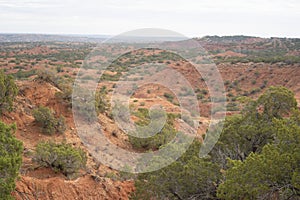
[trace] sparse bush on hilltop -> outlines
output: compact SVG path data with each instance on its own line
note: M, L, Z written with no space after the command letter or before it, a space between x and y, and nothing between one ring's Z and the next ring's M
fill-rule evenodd
M13 103L15 98L18 93L18 89L17 86L14 81L13 77L9 75L6 75L3 70L0 70L0 114L6 110L11 111L13 107Z
M77 173L80 169L86 167L87 157L85 153L82 149L73 147L69 144L63 143L57 144L53 142L42 142L37 145L34 160L35 161L41 165L45 167L49 167L56 171L62 172L65 175L69 177Z
M13 199L11 196L11 192L14 190L15 186L15 181L18 175L22 160L22 150L23 152L22 142L18 141L13 135L12 132L14 132L16 128L15 124L11 126L5 124L0 121L0 199Z
M55 117L52 110L46 107L41 106L33 111L33 115L35 119L36 122L41 125L43 133L51 135L51 134L56 133L64 133L65 129L66 131L65 120L63 116L61 116L58 118Z

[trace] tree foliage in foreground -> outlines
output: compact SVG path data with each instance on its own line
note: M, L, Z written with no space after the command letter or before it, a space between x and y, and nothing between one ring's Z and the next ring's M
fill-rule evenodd
M6 110L11 111L13 107L13 102L15 98L18 93L18 89L17 86L14 81L13 77L9 75L6 75L3 70L0 70L0 114Z
M251 153L243 162L239 160L230 160L228 169L225 174L225 180L218 188L218 197L222 199L295 199L300 196L300 127L293 122L285 120L274 120L274 122L276 133L275 139L273 143L264 146L261 153Z
M11 194L11 193L15 188L15 181L18 175L22 160L22 155L23 147L22 142L18 141L13 135L12 133L15 131L16 127L15 125L9 126L1 122L0 123L0 199L12 199Z
M189 150L180 158L167 167L154 172L143 174L139 174L135 183L136 189L131 199L248 199L299 199L300 191L300 112L296 111L297 105L292 92L285 88L281 87L270 87L257 101L250 101L245 107L241 114L227 118L219 140L207 159L199 158L199 145L192 145ZM149 163L150 166L160 164L161 160L152 159ZM170 159L166 157L165 160Z
M211 153L213 160L221 164L223 168L226 166L227 158L235 160L244 160L253 152L260 152L264 146L274 140L275 132L274 126L275 126L273 119L281 119L293 110L297 108L297 103L292 92L284 87L271 87L255 101L250 101L240 115L236 115L227 117L219 139Z
M170 165L157 171L143 174L139 174L135 183L136 189L135 193L130 197L133 199L194 199L215 199L216 195L216 188L221 175L220 169L218 165L209 161L208 159L199 158L199 149L201 144L199 142L195 141L184 155ZM160 162L164 162L161 160L155 160L154 157L150 165L156 165ZM178 147L177 147L172 150L176 151Z

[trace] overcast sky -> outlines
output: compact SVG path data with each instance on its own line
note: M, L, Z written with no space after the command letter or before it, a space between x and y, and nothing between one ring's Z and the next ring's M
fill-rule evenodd
M63 34L97 34L116 35L126 31L142 28L158 28L169 29L183 34L189 37L198 37L208 35L247 35L267 37L273 36L284 37L300 37L300 0L146 0L47 0L0 0L0 32L5 33L40 33Z

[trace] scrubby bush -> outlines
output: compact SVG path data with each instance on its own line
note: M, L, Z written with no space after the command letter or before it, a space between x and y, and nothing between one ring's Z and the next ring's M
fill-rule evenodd
M271 86L273 87L268 88L264 94L260 96L257 102L259 105L263 107L263 113L266 118L270 118L274 117L277 118L284 116L284 115L289 113L292 109L297 109L297 102L295 98L294 97L294 93L288 89L284 87L280 86L281 87L277 87Z
M106 91L96 91L95 95L91 92L85 89L76 89L72 104L73 110L74 112L84 120L90 122L96 120L97 120L97 115L100 113L104 113L108 110L109 110L110 105L105 96L106 95Z
M58 66L57 65L56 70L58 73L63 72L64 72L64 70L62 66Z
M154 131L157 132L154 136L145 138L132 136L133 135L129 135L129 140L133 147L139 149L143 148L147 150L152 149L158 149L163 145L168 143L175 137L177 133L173 126L174 118L170 113L167 117L167 118L166 122L162 128L163 129L159 129L164 118L163 113L162 113L158 110L153 110L151 115L152 117L151 126L149 126L150 124L149 111L146 109L139 109L139 110L136 114L141 120L135 123L139 126L136 131L135 134L139 136L143 136Z
M229 102L227 105L227 111L238 111L239 110L238 105L237 103L233 102Z
M52 71L40 70L42 71L38 71L38 75L35 79L36 81L40 81L49 83L59 89L56 93L55 95L57 99L58 99L63 103L65 103L70 109L72 106L72 94L73 90L72 86L74 83L74 79L72 78L67 74L66 74L63 76L56 76Z
M37 145L34 160L35 161L41 165L45 167L49 167L56 171L61 171L64 175L69 176L76 174L79 170L80 168L84 168L86 165L87 158L85 152L81 149L73 147L69 144L63 143L57 144L53 142L42 142Z
M164 93L164 96L168 101L173 102L174 96L173 95L168 93Z
M103 113L108 110L109 106L109 104L107 100L106 99L105 94L106 96L106 91L104 90L100 90L102 91L97 91L95 95L95 105L97 113Z
M18 89L17 86L14 81L13 77L9 75L6 75L3 70L0 70L0 114L4 111L9 110L7 111L11 111L13 107L13 102L15 98L18 93Z
M202 94L197 94L197 99L200 100L205 98L206 97Z
M60 91L59 91L55 94L56 98L57 98L61 100L63 101L61 102L65 102L70 108L72 105L72 88L71 84L67 83L60 83L59 86Z
M36 71L35 69L27 71L26 71L19 69L16 73L12 74L14 77L14 78L19 79L26 79L34 75L36 75Z
M47 82L55 86L57 86L57 78L53 72L49 71L44 71L42 70L38 72L38 75L35 80L38 80Z
M35 119L35 120L42 128L43 133L51 135L51 134L56 133L64 133L64 132L66 129L65 124L65 120L63 116L61 116L58 118L55 117L53 111L46 107L41 106L33 111L33 115Z
M15 179L17 178L19 170L21 165L22 159L22 143L15 138L12 133L16 128L16 126L15 125L9 126L5 124L0 121L0 199L13 199L11 196L11 192L14 190L15 186Z
M66 124L65 119L62 115L56 120L56 127L55 125L56 132L61 134L65 132L66 128Z

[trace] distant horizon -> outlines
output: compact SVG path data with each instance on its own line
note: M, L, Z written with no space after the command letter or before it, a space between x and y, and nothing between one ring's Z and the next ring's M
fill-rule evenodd
M0 0L0 25L2 33L15 33L48 34L61 35L65 34L96 35L102 34L112 36L118 35L128 31L145 28L157 28L175 31L189 38L202 37L209 35L227 36L234 35L250 35L255 37L268 38L272 37L289 38L300 38L300 26L298 26L300 19L300 0L251 0L247 1L241 0L199 0L201 1L187 0L183 1L179 0L154 0L150 1L142 0L88 0L84 1L76 0L61 1L57 0Z
M82 37L86 37L105 38L111 38L119 35L115 35L92 33L86 33L88 34L80 33L50 33L44 32L40 33L36 32L28 32L30 33L22 32L0 32L0 35L35 35L62 36L67 36ZM300 37L280 36L271 36L265 37L267 36L251 35L238 34L228 35L222 35L206 34L208 35L195 36L191 37L185 36L188 38L195 38L214 37L214 36L221 37L236 37L240 36L258 38L266 38L264 39L273 38L282 38L299 39ZM160 36L150 36L153 37L162 37ZM174 37L172 36L167 36L168 37ZM167 37L165 36L163 36L163 37ZM140 36L135 36L138 37Z

